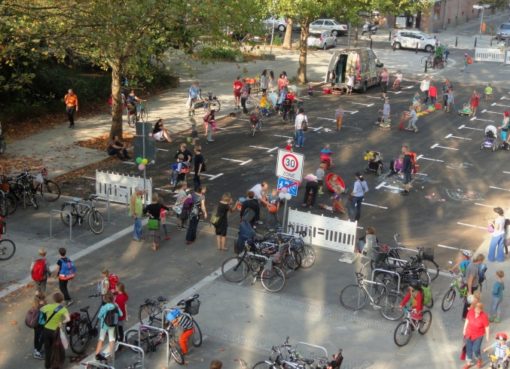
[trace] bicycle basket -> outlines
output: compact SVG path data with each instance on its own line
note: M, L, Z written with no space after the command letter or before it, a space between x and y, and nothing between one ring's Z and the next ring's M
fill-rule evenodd
M429 248L425 248L420 251L422 260L426 260L433 261L434 259L434 249L430 247Z
M200 300L196 299L194 299L187 302L186 303L184 310L187 313L191 315L197 315L199 312L200 304Z

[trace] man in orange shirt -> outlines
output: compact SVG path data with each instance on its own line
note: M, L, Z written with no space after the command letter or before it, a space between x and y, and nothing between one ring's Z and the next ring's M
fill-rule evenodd
M78 98L76 94L74 93L72 89L69 89L67 94L65 95L64 100L66 107L66 111L68 116L69 122L69 128L74 128L74 116L75 112L78 112Z

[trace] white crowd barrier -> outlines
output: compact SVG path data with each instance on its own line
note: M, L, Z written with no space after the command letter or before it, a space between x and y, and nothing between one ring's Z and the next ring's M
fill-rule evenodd
M504 49L500 48L475 48L475 53L474 60L480 62L497 62L501 63L505 62L506 58L505 57L507 53Z
M104 199L107 199L111 202L124 204L128 204L131 197L135 192L135 188L145 189L145 193L144 204L150 204L152 197L152 179L145 179L145 187L144 184L144 178L137 176L132 176L109 172L96 171L96 195Z

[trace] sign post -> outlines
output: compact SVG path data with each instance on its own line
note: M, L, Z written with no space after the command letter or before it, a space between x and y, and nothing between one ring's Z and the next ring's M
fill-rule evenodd
M279 148L276 166L276 174L278 177L277 188L280 192L279 197L284 200L284 213L283 218L284 232L287 232L288 202L292 197L296 197L298 192L298 188L302 180L303 174L304 155L302 154L291 152Z

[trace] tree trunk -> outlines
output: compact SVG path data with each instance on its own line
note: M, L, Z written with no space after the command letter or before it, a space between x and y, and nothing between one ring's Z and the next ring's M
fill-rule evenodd
M112 122L111 126L110 137L117 136L122 137L123 130L122 121L123 106L121 94L121 66L122 62L118 60L110 65L112 70L111 74L112 80L111 88L112 98Z
M309 27L308 21L304 22L302 20L301 24L300 37L300 44L299 48L300 52L299 59L299 64L297 74L297 79L299 84L305 84L307 81L306 71L307 63L307 39L309 34L308 25Z
M282 47L285 49L292 49L292 28L293 20L290 18L288 18L287 21L287 25L285 33Z

